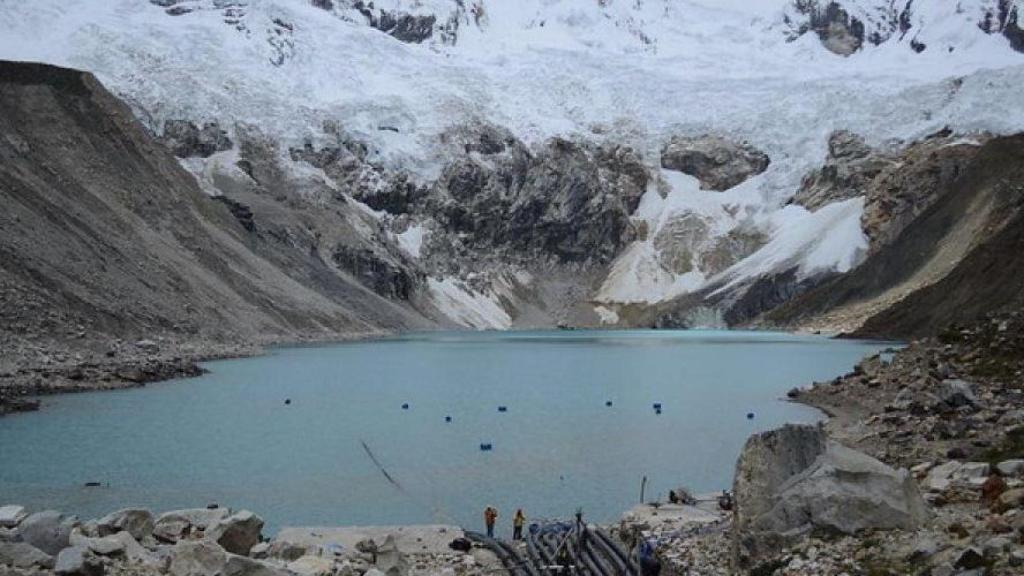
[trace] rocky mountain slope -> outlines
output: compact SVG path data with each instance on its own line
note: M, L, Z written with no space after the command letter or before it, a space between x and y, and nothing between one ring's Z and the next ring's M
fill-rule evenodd
M166 338L168 348L174 342L244 343L310 337L332 337L435 325L409 307L362 287L356 279L307 247L280 221L273 230L234 203L208 197L165 147L155 142L121 101L115 98L90 74L45 65L2 63L0 67L0 218L0 319L4 370L23 363L56 364L72 358L53 356L54 351L112 357L136 340ZM301 210L289 211L289 224L302 231Z
M724 2L705 0L631 2L440 0L163 0L96 3L45 0L0 6L0 58L45 62L90 71L129 106L143 128L175 155L203 193L229 213L244 245L306 289L339 304L365 327L401 327L414 324L494 328L573 326L714 326L747 324L789 300L905 246L895 239L914 224L983 140L1024 130L1024 108L1016 98L1024 66L1019 44L1019 3L1009 0L891 2L880 0ZM774 324L852 329L879 308L858 308L846 316L823 316L832 308L807 304L807 310L767 318ZM242 332L295 333L340 323L317 321L299 328L279 319ZM961 251L941 269L915 281L914 290L937 282L969 252ZM934 176L928 161L904 162L935 153L944 158ZM167 325L190 326L178 316ZM895 290L888 279L877 290Z
M951 322L969 322L989 311L1019 307L1024 289L1020 266L1022 220L1021 207L1024 200L1024 138L1019 136L987 139L984 143L957 141L941 138L922 143L890 161L896 163L867 182L868 203L877 207L866 211L864 226L872 238L872 250L866 261L851 273L836 278L766 314L769 322L841 327L861 335L879 337L918 337L934 334Z

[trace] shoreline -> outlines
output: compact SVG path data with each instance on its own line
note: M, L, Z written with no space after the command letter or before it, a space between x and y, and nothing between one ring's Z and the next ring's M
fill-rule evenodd
M323 337L307 336L294 339L270 339L237 344L201 341L143 340L127 343L117 340L106 353L82 357L79 351L73 361L46 361L57 353L43 354L43 361L8 361L12 366L5 371L0 371L0 417L11 414L41 410L41 398L58 395L131 389L182 378L195 378L208 372L200 364L220 360L259 357L278 347L300 346L304 344L327 345L388 338L398 334L395 330L360 333L327 335Z
M200 377L207 372L200 364L220 360L259 357L277 348L328 346L358 341L365 342L390 339L408 334L441 332L445 330L413 331L381 330L358 333L261 339L240 343L228 343L204 341L179 341L159 336L155 340L144 339L129 343L116 338L104 354L92 352L87 358L80 352L57 352L55 347L39 353L43 360L30 361L18 358L6 361L6 369L0 369L0 417L10 414L40 411L42 398L58 395L131 389L176 379ZM752 329L758 332L778 332L799 336L818 336L828 339L837 339L835 335L816 334L799 330L787 331ZM500 333L539 330L533 329L483 331ZM543 330L560 333L567 329L551 327ZM596 330L635 330L626 328L592 328ZM477 331L464 329L454 331L471 333ZM102 347L93 341L92 349ZM71 354L74 359L69 361L66 356Z

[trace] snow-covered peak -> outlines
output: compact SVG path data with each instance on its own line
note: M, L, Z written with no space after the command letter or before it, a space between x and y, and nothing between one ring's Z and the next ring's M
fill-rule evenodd
M863 49L889 44L895 44L919 53L931 49L951 53L961 49L969 49L989 35L1003 36L999 39L1013 49L1024 51L1024 44L1017 24L1021 0L836 0L794 0L787 4L783 12L782 23L790 41L807 34L817 35L828 50L841 55L848 55Z
M457 154L444 145L444 135L460 125L497 125L530 147L556 137L631 146L666 188L648 191L647 212L636 215L671 240L679 222L698 223L707 234L690 242L696 252L743 241L749 228L768 241L764 251L736 264L726 279L740 283L773 267L796 263L803 272L848 268L856 258L860 203L811 213L797 206L783 208L806 174L823 161L830 132L851 129L873 146L916 139L948 126L956 132L1024 130L1024 109L1019 98L1024 56L1013 49L1019 0L482 0L37 0L0 3L0 58L46 62L90 71L131 105L147 127L160 134L169 120L219 123L236 142L239 126L256 127L288 163L289 148L335 146L340 134L366 148L367 162L429 186ZM772 158L767 171L721 194L703 191L660 171L660 150L673 136L712 134L750 143ZM697 267L683 276L654 275L663 297L702 286L719 267ZM654 244L633 246L615 269L627 284L638 270L660 269ZM845 58L829 50L857 39L860 21L864 38Z

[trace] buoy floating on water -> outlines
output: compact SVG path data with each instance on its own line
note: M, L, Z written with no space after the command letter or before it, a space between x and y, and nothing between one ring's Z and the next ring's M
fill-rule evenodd
M483 451L491 451L493 447L491 443L481 443L480 446L480 450Z
M498 406L498 412L507 412L507 406Z
M654 403L653 405L653 409L656 411L660 411L662 408L662 403L658 402L660 403Z
M452 422L452 417L450 416L445 416L445 422L449 422L448 423Z
M755 418L755 414L753 412L749 412L748 414L747 412L747 419L750 420L754 419Z
M605 402L605 406L608 407L609 407L613 406L613 402L610 400L609 400Z
M291 399L289 398L287 399L285 399L284 404L286 405L290 405L291 403Z
M404 410L408 410L409 408L409 404L407 403L403 403L401 407Z

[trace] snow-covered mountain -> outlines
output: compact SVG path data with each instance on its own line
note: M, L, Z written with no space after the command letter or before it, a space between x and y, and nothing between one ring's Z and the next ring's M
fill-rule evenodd
M848 129L876 149L894 150L948 127L954 134L1009 133L1024 129L1024 60L1018 0L374 0L38 0L0 3L0 59L40 61L90 71L128 103L151 132L178 146L179 155L209 193L244 200L244 185L327 209L339 200L361 207L380 227L364 230L357 244L371 255L339 257L337 265L358 276L371 269L370 285L410 299L426 314L480 328L547 323L631 323L637 308L662 306L689 297L687 322L720 322L721 313L761 278L793 272L795 283L854 268L870 248L863 228L864 198L852 196L813 210L789 203L807 174L825 162L829 135ZM723 190L713 191L665 157L672 139L706 136L756 149L770 159L766 167ZM410 290L393 290L394 275L408 275ZM525 235L544 240L537 245L516 240ZM389 288L377 286L382 269ZM203 138L223 132L213 145Z

